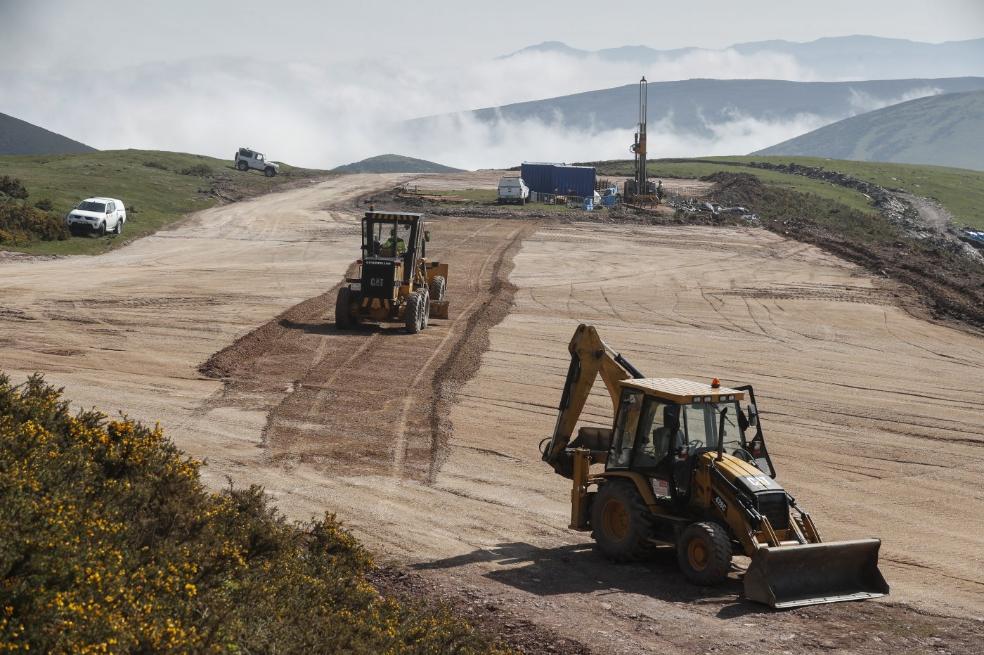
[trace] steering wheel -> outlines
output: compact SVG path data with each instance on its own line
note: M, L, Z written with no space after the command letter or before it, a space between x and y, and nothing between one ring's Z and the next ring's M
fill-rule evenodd
M755 459L753 455L746 450L742 448L736 448L732 454L736 457L740 459L749 463L753 463Z

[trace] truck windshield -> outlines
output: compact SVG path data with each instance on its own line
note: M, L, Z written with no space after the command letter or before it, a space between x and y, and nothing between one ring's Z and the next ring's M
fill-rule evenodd
M105 212L107 206L103 203L88 201L86 201L79 204L80 205L76 208L82 211L101 212Z

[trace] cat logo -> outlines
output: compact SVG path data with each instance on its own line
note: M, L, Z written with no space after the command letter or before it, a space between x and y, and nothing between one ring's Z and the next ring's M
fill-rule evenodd
M716 506L721 512L723 514L727 514L727 505L725 501L719 496L715 495L713 498L713 502Z

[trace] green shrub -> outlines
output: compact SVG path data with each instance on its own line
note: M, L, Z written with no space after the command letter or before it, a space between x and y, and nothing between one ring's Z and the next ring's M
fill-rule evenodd
M214 174L213 170L208 166L204 164L196 164L180 170L180 174L189 176L206 177L212 177Z
M143 165L146 167L161 170L168 170L168 168L162 163L155 160L144 161Z
M501 651L445 611L417 611L382 595L365 580L372 559L331 515L306 525L285 522L258 487L209 493L199 479L199 463L186 457L156 427L151 429L124 417L111 421L93 410L71 415L60 391L46 385L38 374L16 388L0 373L0 615L0 652L81 653L492 653Z
M0 193L14 199L26 199L29 194L19 179L5 175L0 178Z
M43 211L51 211L54 209L53 202L47 198L43 198L35 203L34 206L36 208Z
M0 243L7 245L21 245L30 243L37 240L46 241L63 240L69 238L70 234L63 220L56 216L18 201L0 201Z

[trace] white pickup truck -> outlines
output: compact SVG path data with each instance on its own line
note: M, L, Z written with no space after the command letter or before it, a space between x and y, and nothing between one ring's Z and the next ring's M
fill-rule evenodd
M66 224L72 234L84 232L104 235L108 232L112 232L118 235L122 233L126 218L126 211L123 203L120 199L101 197L93 197L81 201L66 217Z
M530 190L521 177L511 176L513 177L505 176L500 179L498 186L498 204L509 203L525 204L530 195Z

